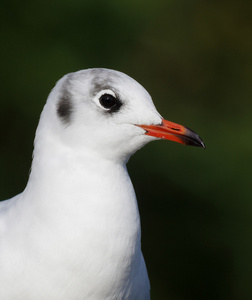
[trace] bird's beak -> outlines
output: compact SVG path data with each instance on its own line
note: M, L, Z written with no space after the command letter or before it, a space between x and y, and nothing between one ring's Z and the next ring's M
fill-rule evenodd
M159 125L137 125L145 130L146 130L145 134L151 136L159 138L173 141L186 145L190 145L198 147L206 148L201 138L195 132L188 128L179 124L178 124L162 119L162 123Z

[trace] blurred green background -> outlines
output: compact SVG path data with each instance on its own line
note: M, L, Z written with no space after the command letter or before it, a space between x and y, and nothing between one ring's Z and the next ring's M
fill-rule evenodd
M138 198L142 224L142 244L151 282L152 300L163 299L179 300L198 299L252 299L252 201L251 192L252 140L252 88L252 1L159 0L151 1L132 0L110 1L94 0L48 1L14 1L0 2L1 44L0 50L1 60L1 100L0 194L1 200L22 192L27 182L31 161L34 135L40 114L48 94L58 79L66 73L92 67L105 67L122 71L139 81L151 94L158 110L167 119L187 126L198 132L207 146L205 150L162 141L151 143L132 157L128 167Z

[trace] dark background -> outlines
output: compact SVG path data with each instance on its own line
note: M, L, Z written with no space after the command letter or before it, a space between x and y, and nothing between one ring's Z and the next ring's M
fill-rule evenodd
M252 201L251 192L252 140L251 96L252 66L252 1L159 0L151 1L129 0L113 1L53 0L35 1L19 1L0 1L0 12L1 65L0 72L1 91L0 128L0 198L5 199L23 191L27 181L31 160L34 135L40 114L48 94L56 81L66 73L92 67L105 67L119 70L138 80L151 94L158 110L167 119L187 126L198 132L207 146L205 150L162 141L152 143L134 155L127 166L137 193L142 223L142 244L151 282L153 300L162 299L180 300L225 299L243 300L252 298L252 235Z

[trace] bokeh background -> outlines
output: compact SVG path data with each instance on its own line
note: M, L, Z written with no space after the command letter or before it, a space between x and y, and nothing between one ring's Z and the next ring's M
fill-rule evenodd
M131 158L128 167L138 198L142 224L142 246L150 276L152 299L190 300L205 299L252 299L252 197L251 193L252 139L252 86L252 1L159 0L147 1L136 0L104 1L100 0L22 1L13 0L0 2L1 107L0 112L0 198L5 199L23 191L27 181L31 162L34 134L40 114L48 94L58 79L66 73L92 67L105 67L123 71L137 80L149 91L159 112L167 119L187 126L198 132L207 146L206 150L163 141L151 143Z

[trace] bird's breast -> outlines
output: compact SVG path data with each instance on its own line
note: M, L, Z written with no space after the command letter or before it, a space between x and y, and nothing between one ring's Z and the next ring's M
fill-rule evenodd
M22 228L13 226L12 231L19 232L9 236L18 236L18 240L11 242L19 252L8 253L16 264L15 269L19 270L16 275L33 273L33 281L42 283L43 289L42 294L58 287L58 294L63 292L73 300L77 294L84 295L87 299L100 299L99 294L108 295L108 299L118 299L118 293L124 294L136 289L135 285L140 273L145 272L140 277L148 280L146 271L141 252L141 237L139 213L134 190L125 168L116 167L115 169L111 168L105 174L102 167L98 177L92 175L98 172L68 172L68 178L64 171L56 176L52 173L40 180L36 191L36 181L32 185L33 189L28 185L22 197L22 208L18 208L20 221L15 224L22 224ZM89 296L97 294L96 298ZM71 296L73 290L75 294ZM22 275L25 282L25 276Z

